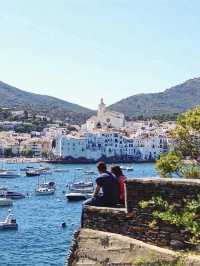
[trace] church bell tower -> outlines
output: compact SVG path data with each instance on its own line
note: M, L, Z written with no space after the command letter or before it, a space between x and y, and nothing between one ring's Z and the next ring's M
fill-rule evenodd
M106 106L103 101L103 99L102 97L99 105L98 108L98 117L103 117L101 116L105 113L106 107Z

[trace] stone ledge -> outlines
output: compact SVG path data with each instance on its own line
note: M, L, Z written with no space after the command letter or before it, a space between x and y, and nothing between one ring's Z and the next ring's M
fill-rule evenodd
M184 253L177 253L173 251L148 244L141 241L117 234L99 231L88 229L81 229L76 235L75 233L74 245L71 250L70 256L66 266L93 265L113 265L124 266L145 265L145 263L155 261L170 262L172 263L180 260L183 266L200 266L200 256L188 256ZM144 261L144 264L141 264L141 261ZM137 262L140 261L140 264Z
M104 207L100 207L90 206L85 205L84 208L84 209L89 210L92 212L105 213L111 213L115 214L120 213L126 213L126 208L118 208Z
M126 184L135 184L133 183L142 184L149 184L147 183L154 184L167 184L190 185L195 185L200 186L200 180L198 179L193 179L175 178L158 178L145 177L141 178L137 178L131 179L126 180Z

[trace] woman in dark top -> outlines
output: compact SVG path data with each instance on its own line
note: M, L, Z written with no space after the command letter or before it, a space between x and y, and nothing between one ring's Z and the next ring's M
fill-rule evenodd
M111 172L118 178L119 186L119 191L120 203L124 205L125 203L125 183L126 177L124 176L122 171L120 167L118 166L114 166L111 168Z

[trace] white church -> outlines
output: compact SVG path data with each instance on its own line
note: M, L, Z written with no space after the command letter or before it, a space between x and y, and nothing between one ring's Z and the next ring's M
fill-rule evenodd
M82 130L91 131L95 129L103 129L112 128L117 129L121 128L125 126L125 118L124 114L117 112L112 111L108 111L106 110L106 106L103 101L103 99L101 99L101 101L98 107L97 116L93 116L88 119L84 125L82 125Z

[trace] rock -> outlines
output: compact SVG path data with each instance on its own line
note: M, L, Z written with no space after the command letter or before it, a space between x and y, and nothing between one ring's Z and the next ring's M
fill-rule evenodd
M163 225L162 224L161 228L163 231L173 233L177 232L177 228L175 226Z
M178 233L171 233L170 235L171 239L180 241L184 241L184 237Z
M175 249L180 249L184 248L184 243L178 240L171 240L170 242L170 246Z

